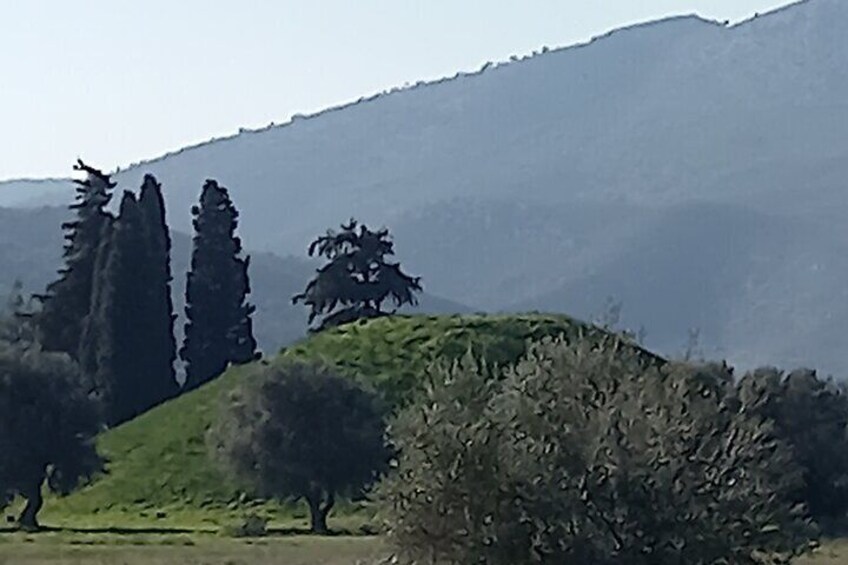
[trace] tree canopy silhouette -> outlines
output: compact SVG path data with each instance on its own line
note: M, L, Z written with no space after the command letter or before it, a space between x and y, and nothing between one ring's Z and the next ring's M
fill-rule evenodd
M230 363L241 364L256 360L259 355L253 333L252 318L255 308L247 299L250 293L249 270L249 257L244 255L241 240L236 234L239 214L230 197L228 190L213 180L207 180L203 187L199 204L192 209L194 232L191 265L186 284L186 313L185 338L179 355L186 363L185 390L191 390L220 375Z
M43 303L43 308L36 318L40 342L46 350L64 352L74 357L78 354L83 323L90 310L96 259L102 239L106 237L114 219L106 209L112 197L112 191L116 185L107 175L79 160L73 170L87 174L85 180L75 180L77 196L75 203L70 206L76 218L61 225L65 233L64 266L59 272L59 278L47 286L46 293L38 297Z
M386 260L394 254L394 245L386 228L374 231L352 219L346 224L342 224L340 232L329 230L310 244L308 251L311 257L317 256L326 258L328 263L319 269L304 291L293 298L295 304L302 302L310 308L309 323L313 323L317 318L322 317L321 323L314 330L318 331L364 318L373 318L393 313L402 305L417 305L416 293L422 290L420 278L407 275L401 269L399 263ZM390 301L395 308L389 312L382 308L386 301Z

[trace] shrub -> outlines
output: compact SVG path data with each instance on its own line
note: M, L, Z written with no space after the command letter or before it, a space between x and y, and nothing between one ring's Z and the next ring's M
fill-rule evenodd
M775 438L770 422L742 410L729 368L718 365L647 365L632 352L613 343L597 347L548 340L531 348L528 357L499 381L471 359L432 371L425 399L400 413L390 430L399 452L396 468L377 491L388 536L401 561L452 564L594 563L601 564L688 564L785 562L808 548L815 529L797 498L802 480L788 448Z
M848 510L848 399L843 386L818 377L814 371L807 369L797 370L787 374L774 368L762 368L745 375L739 382L739 393L746 409L762 417L773 420L777 434L792 448L794 456L801 467L804 480L803 495L814 518L829 530L845 529Z
M268 522L267 518L262 517L255 514L248 514L244 519L237 523L224 526L221 531L221 534L227 537L241 538L246 537L264 537L268 533L267 528Z

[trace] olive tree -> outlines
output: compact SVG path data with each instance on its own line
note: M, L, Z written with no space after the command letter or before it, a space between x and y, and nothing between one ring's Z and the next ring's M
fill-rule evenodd
M256 366L254 374L244 380L243 384L226 396L220 416L209 432L208 440L214 458L234 477L259 496L306 501L310 511L312 532L327 533L327 518L339 495L357 494L375 480L388 462L388 452L385 442L385 426L376 396L327 368L298 361L276 366Z
M788 448L776 438L770 421L746 412L737 396L730 369L722 365L663 364L648 360L616 342L598 346L551 340L532 346L526 359L497 379L470 359L450 367L434 367L423 400L404 410L390 428L399 453L394 471L377 491L388 536L401 561L452 564L485 562L490 564L563 563L692 564L786 562L809 547L816 532L800 499L801 473Z
M0 506L5 506L16 496L25 497L26 504L18 520L22 528L35 530L39 527L37 516L43 504L42 491L44 484L53 491L64 495L74 489L82 479L86 479L101 468L101 460L97 453L94 440L101 427L98 406L85 392L76 364L65 354L41 352L36 345L26 348L0 342L0 455Z
M848 516L848 396L843 385L821 378L812 370L802 369L786 373L775 368L761 368L745 375L739 382L739 395L748 410L773 421L777 433L792 448L795 458L801 466L804 480L804 497L816 521L831 531L844 530Z

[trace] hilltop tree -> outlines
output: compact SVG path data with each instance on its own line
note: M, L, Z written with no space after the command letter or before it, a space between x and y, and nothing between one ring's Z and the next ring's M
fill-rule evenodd
M65 232L64 265L57 280L48 285L46 293L39 297L43 304L41 310L36 319L39 341L46 350L65 352L75 357L79 349L82 324L90 309L96 258L102 237L106 234L113 217L105 210L112 197L111 192L115 185L108 176L79 160L73 169L86 173L86 180L76 180L76 202L69 207L75 212L75 219L61 225Z
M249 275L249 257L244 257L240 238L236 236L238 213L229 196L227 189L208 179L203 188L199 205L192 208L194 232L191 266L187 279L185 339L179 355L186 363L186 389L193 389L221 374L230 363L246 363L258 357L256 340L253 335L252 317L255 307L247 302L247 296L250 292Z
M0 342L0 468L0 508L6 507L16 496L25 497L26 504L18 520L21 528L38 529L37 516L43 504L42 489L45 482L51 491L68 494L82 479L88 478L102 466L95 447L95 436L100 430L99 415L96 403L81 388L77 365L65 354L43 352L33 348L27 349Z
M313 323L316 318L323 317L317 330L338 326L358 319L379 317L393 312L404 304L417 305L416 293L422 290L420 279L403 273L399 264L387 261L387 257L394 256L394 246L387 229L372 231L352 218L349 223L341 226L341 233L331 230L311 243L308 255L325 257L329 262L319 269L314 279L309 282L304 292L292 298L294 303L302 302L310 308L309 323ZM383 311L383 304L390 299L395 308L392 312Z
M210 430L208 438L213 457L238 480L245 483L259 496L306 501L310 511L312 532L327 533L327 518L339 495L358 493L374 481L387 464L389 452L384 442L385 425L375 396L358 387L355 383L322 367L301 363L291 363L283 366L257 368L258 373L243 381L243 385L226 396L221 415Z
M147 211L133 193L125 192L121 201L119 215L99 251L91 311L85 321L79 357L87 374L93 377L93 388L103 401L108 423L115 425L135 417L178 393L178 386L173 373L173 345L171 306L168 294L168 256L161 230L166 229L160 222L161 215L150 217L158 208L150 205L149 191L159 189L152 177L145 180L146 187L143 191L151 210Z

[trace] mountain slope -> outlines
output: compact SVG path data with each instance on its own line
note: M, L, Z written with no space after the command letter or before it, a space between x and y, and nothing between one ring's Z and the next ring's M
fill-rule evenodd
M242 230L247 248L283 254L301 253L309 239L351 216L393 229L399 254L434 293L487 311L531 307L579 313L597 311L600 291L621 294L634 326L645 325L665 349L685 327L704 325L705 347L748 364L765 360L779 364L805 364L848 375L837 337L848 332L848 311L829 308L844 301L840 282L848 278L842 257L848 168L848 4L842 0L808 0L729 28L694 17L680 17L618 30L585 45L551 51L527 59L380 96L289 123L202 144L121 171L115 177L125 187L139 186L143 173L152 172L164 183L173 227L188 231L191 207L205 178L215 177L229 187L242 214ZM684 260L701 255L717 270L728 264L732 280L764 283L725 285L721 276L680 277ZM728 238L706 229L685 232L692 216L717 223ZM650 254L650 277L634 259L650 249L662 250L667 239L679 247ZM671 280L675 296L689 296L697 307L679 308L680 299L669 300Z

